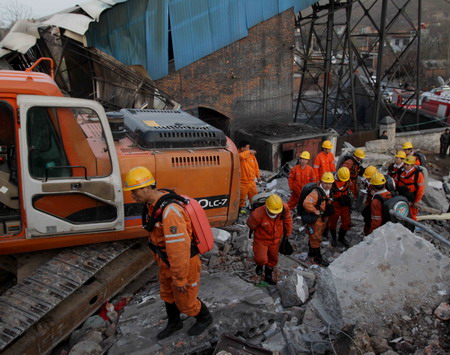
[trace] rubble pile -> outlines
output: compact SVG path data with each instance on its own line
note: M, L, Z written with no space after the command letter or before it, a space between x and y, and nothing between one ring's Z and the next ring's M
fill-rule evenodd
M294 217L294 231L291 242L294 247L294 254L287 256L280 255L280 261L273 275L278 285L268 286L255 272L251 239L245 223L248 216L241 216L234 225L221 229L213 229L215 237L215 249L201 256L203 263L200 297L213 314L214 322L204 333L196 337L189 337L186 332L195 320L186 317L183 329L166 339L157 342L156 335L166 324L166 313L159 297L159 285L156 281L148 284L135 296L118 317L111 313L108 321L93 317L71 337L69 354L210 354L223 335L229 335L258 348L281 354L324 354L332 352L350 354L368 353L389 355L398 354L444 354L450 352L450 270L449 249L422 232L414 234L399 224L388 223L364 238L362 234L363 219L358 212L352 212L352 227L346 236L352 248L346 249L340 245L334 249L326 238L322 244L322 253L332 264L327 268L322 268L309 262L307 254L309 240L299 217ZM264 186L265 190L278 193L286 200L288 195L287 181L286 177L279 177ZM448 239L450 231L447 221L426 221ZM437 193L444 196L443 189L438 186L429 192L432 209L436 207Z

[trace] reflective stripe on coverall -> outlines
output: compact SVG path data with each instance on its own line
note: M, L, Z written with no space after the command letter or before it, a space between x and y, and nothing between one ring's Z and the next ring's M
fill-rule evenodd
M313 229L313 234L309 236L309 242L311 248L320 248L321 239L327 223L328 217L319 216L319 217L315 223L310 225ZM304 203L303 201L303 206L306 212L316 213L317 211L321 212L325 211L326 204L331 200L325 198L321 203L318 210L316 206L319 200L319 193L317 189L313 189L311 193L306 197Z
M290 201L288 201L288 205L291 210L297 207L298 202L301 192L302 188L307 184L311 182L316 182L316 176L314 171L312 167L307 165L303 169L300 164L298 164L292 168L289 175L288 180L289 187L291 191Z
M336 167L334 163L335 158L332 152L325 153L324 151L320 151L317 155L314 160L314 163L313 167L316 175L316 180L319 181L323 174L323 173L328 172L334 172L336 171Z
M254 154L252 154L250 150L248 150L239 153L241 173L240 188L240 200L239 207L245 207L245 201L248 195L249 201L257 194L257 190L256 186L255 179L260 179L260 172L258 163L256 158Z
M276 218L270 218L267 214L265 205L258 207L252 212L247 221L249 228L254 231L254 236L253 247L255 263L260 266L266 265L272 268L276 266L278 262L278 257L279 245L284 234L288 238L292 233L292 218L289 207L286 203L283 203L283 212L277 215ZM284 214L284 218L282 220L282 214Z
M201 262L198 254L191 258L191 240L192 231L191 222L187 214L179 204L175 203L170 203L164 208L162 218L162 223L158 222L150 233L149 238L152 243L164 249L168 257L170 267L157 255L154 256L160 268L159 276L160 284L160 296L163 301L169 303L175 303L180 311L189 316L196 316L200 312L201 304L197 297L200 280L200 272ZM179 292L176 287L187 286L187 292L183 293ZM149 216L152 212L154 206L149 206Z
M357 159L350 157L343 162L341 167L346 167L349 169L350 173L350 188L355 199L358 197L359 190L358 187L358 180L357 182L359 171L360 165L361 163L355 160Z
M383 215L383 203L378 199L374 196L378 195L384 198L384 199L388 199L392 198L392 193L385 189L382 190L378 191L373 195L371 203L371 222L370 227L368 231L368 234L372 233L376 228L380 227L383 223L382 217Z
M412 203L418 203L422 198L424 194L425 189L424 182L425 184L423 172L419 172L417 183L417 189L414 183L415 179L415 172L417 168L414 165L411 170L407 172L404 170L399 174L397 175L396 184L398 187L403 186L407 186L408 190L415 193L414 201L410 204L410 211L412 220L417 220L418 208L413 207Z
M348 194L349 185L350 185L349 181L345 182L336 179L333 185L333 197L334 199L333 204L335 209L334 214L329 217L329 221L328 226L330 230L336 230L339 217L341 217L341 224L340 228L346 231L350 229L351 222L350 213L350 206L344 206L337 200L341 197Z

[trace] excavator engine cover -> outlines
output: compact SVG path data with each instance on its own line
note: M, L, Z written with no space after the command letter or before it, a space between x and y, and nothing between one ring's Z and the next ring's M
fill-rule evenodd
M124 123L127 131L131 138L144 150L168 148L201 148L222 147L226 147L226 136L222 131L208 124L201 120L182 111L170 110L138 109L121 109L120 111L124 116Z

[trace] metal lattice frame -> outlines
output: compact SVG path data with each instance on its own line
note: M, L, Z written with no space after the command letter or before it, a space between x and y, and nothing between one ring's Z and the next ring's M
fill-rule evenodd
M420 78L419 74L420 60L421 8L422 0L328 0L313 5L310 10L300 12L296 21L301 45L297 47L296 53L301 75L301 82L295 111L294 120L317 126L323 129L330 128L343 132L349 129L356 131L367 129L376 129L380 118L386 115L394 116L400 124L405 116L406 110L397 109L383 99L386 91L392 88L400 88L398 77L403 76L405 82L413 84L414 88L406 105L416 101L420 94ZM392 36L409 33L409 43L399 51L395 51L388 40ZM371 70L367 60L376 58L375 70ZM374 31L364 32L363 27L369 25ZM419 120L419 112L416 108L417 124ZM404 30L399 31L400 24ZM391 56L390 61L385 56Z

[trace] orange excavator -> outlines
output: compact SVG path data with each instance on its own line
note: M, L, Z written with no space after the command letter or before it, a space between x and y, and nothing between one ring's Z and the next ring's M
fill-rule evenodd
M123 179L126 172L134 166L147 166L155 175L159 188L167 188L195 198L205 210L212 226L223 226L233 223L238 214L239 191L239 159L233 142L221 131L182 111L169 110L125 109L115 112L106 113L100 104L94 101L64 97L50 75L28 71L0 71L0 255L96 243L142 237L146 235L141 224L141 207L132 200L129 192L123 192Z

